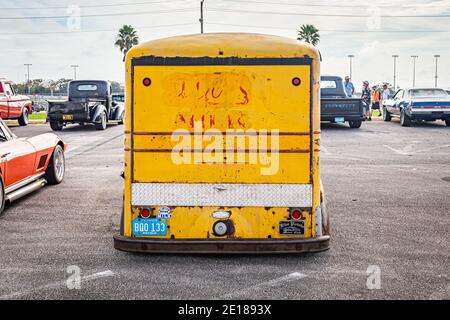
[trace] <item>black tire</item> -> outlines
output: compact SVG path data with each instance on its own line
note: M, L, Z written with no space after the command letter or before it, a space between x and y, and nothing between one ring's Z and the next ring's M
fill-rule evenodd
M449 126L450 128L450 120L445 120L446 127L447 126Z
M387 111L386 107L383 107L383 119L386 123L387 122L391 121L392 117L391 118L391 113Z
M100 115L100 123L95 123L95 126L96 130L105 130L107 125L107 116L105 112L102 112Z
M50 126L53 131L61 131L63 128L63 126L62 122L58 121L50 121Z
M404 109L402 109L400 115L400 122L401 126L405 127L409 127L411 125L411 121L410 117L405 114Z
M4 210L5 206L5 190L3 180L3 178L0 172L0 216L1 216Z
M18 117L18 122L20 126L26 126L28 123L28 112L29 114L28 108L25 107L23 110L22 114L19 119Z
M124 111L122 111L121 115L118 122L119 125L123 125L124 123Z
M349 121L349 126L352 128L360 128L362 124L362 121L361 120L358 120L354 121Z
M64 177L65 171L65 161L64 152L63 148L59 145L57 145L54 150L51 156L50 162L47 168L45 175L46 179L49 184L53 185L61 183Z

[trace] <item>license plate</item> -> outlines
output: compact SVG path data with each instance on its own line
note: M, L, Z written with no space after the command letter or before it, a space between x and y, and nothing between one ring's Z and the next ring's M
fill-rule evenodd
M63 120L73 120L73 115L63 115Z
M167 235L167 220L163 219L145 219L137 218L132 221L132 232L134 236L163 236Z
M342 117L336 117L335 120L336 123L341 123L345 122L344 118Z
M304 221L302 220L291 220L287 221L280 221L279 224L279 234L282 235L304 235Z

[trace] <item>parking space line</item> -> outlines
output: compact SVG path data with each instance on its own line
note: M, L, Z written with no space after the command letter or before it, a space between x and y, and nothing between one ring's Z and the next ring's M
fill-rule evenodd
M241 296L242 296L253 293L255 291L265 288L269 287L273 287L285 282L289 281L293 281L305 278L308 275L301 273L297 272L293 272L293 273L262 283L248 287L244 289L235 291L224 295L222 298L226 299L235 298Z
M413 150L413 145L409 144L411 145L407 145L403 150L396 149L387 145L382 145L395 153L402 155L410 155L433 150L438 149L450 147L450 145L441 145L429 148L416 150Z
M33 293L41 290L50 289L54 289L66 286L66 280L52 283L34 288L22 291L4 295L0 296L0 300L14 299L19 297ZM110 270L100 272L90 275L81 277L81 283L101 278L110 277L116 274Z

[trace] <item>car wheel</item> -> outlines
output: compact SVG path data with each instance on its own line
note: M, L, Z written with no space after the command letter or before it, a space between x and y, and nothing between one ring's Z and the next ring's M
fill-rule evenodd
M450 126L450 120L445 120L445 122L446 126Z
M411 120L409 116L405 114L404 108L403 110L402 108L400 115L400 122L401 126L408 127L411 125Z
M3 213L5 205L5 190L4 186L3 179L2 175L0 173L0 216Z
M387 111L386 107L383 107L383 120L387 122L391 121L392 118L390 112Z
M18 120L19 125L22 126L26 126L28 123L28 112L29 114L28 108L25 107L23 110L22 114Z
M358 120L360 121L349 121L349 126L352 128L360 128L362 124L362 121Z
M61 183L64 177L65 171L65 161L64 152L63 148L59 145L57 145L54 150L45 174L45 177L48 183L53 185Z
M61 131L63 127L63 126L62 122L58 121L50 121L50 126L53 131Z
M123 125L124 123L124 110L121 114L120 118L119 119L118 124Z
M107 116L105 112L102 112L101 116L100 114L100 123L95 123L95 126L96 130L105 130L107 125Z

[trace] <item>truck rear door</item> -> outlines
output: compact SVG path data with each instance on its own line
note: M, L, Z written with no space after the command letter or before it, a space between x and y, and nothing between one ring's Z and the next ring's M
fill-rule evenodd
M162 63L149 59L135 60L132 93L132 182L220 183L265 183L306 184L311 183L311 68L309 59L298 58L294 65L288 65L281 59L242 59L235 66L228 60L201 58L184 62L168 58ZM244 146L241 141L230 148L226 141L231 129L236 135L247 138ZM204 156L211 144L222 146L222 155L216 147L213 158ZM174 151L183 158L181 162L174 159ZM181 148L190 151L185 153L177 152ZM268 150L268 158L261 154ZM254 135L258 138L255 145ZM278 164L270 163L278 160Z

